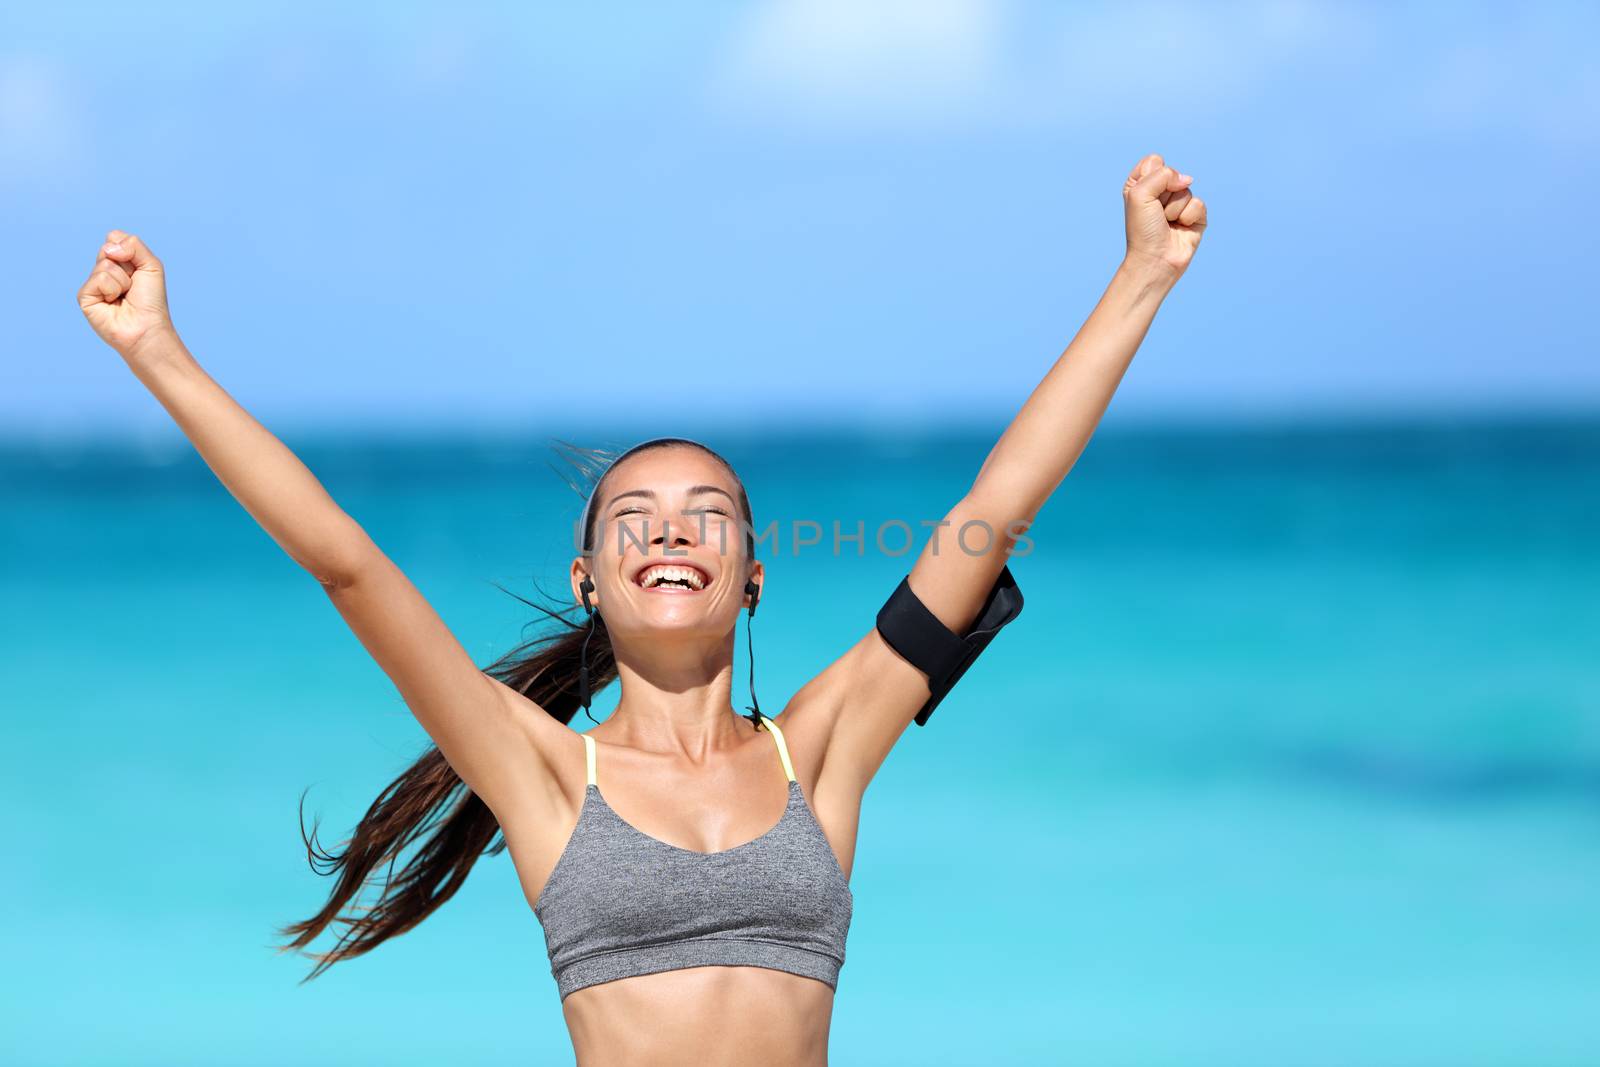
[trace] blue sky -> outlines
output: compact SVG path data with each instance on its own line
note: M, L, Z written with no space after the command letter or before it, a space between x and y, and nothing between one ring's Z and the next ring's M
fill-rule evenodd
M1600 69L1590 55L1600 16L1581 5L1059 4L781 0L753 4L503 5L9 5L0 18L0 193L7 203L7 323L0 421L13 432L166 431L169 419L81 320L73 300L107 228L138 231L166 261L175 321L204 366L268 425L455 427L533 432L606 424L741 422L942 420L1007 416L1021 403L1092 307L1121 254L1120 182L1135 159L1154 149L1192 175L1211 207L1212 231L1161 315L1113 407L1113 419L1600 407L1592 202L1600 172Z

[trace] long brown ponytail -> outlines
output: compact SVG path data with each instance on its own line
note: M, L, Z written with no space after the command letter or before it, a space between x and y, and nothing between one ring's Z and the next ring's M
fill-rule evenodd
M507 847L499 824L485 803L469 790L435 745L430 744L424 754L385 788L362 817L342 851L325 849L317 841L317 822L307 833L301 796L301 834L312 870L337 879L323 908L312 917L280 928L282 951L301 951L330 926L340 929L336 944L326 952L306 952L318 962L302 981L309 981L337 962L362 955L387 940L411 930L456 893L481 855L498 855ZM547 607L499 587L557 624L555 629L516 646L482 671L532 700L560 722L569 724L579 708L578 683L581 648L590 625L578 606L542 593L555 607ZM556 442L577 477L557 469L570 486L587 498L598 486L615 457L606 451ZM592 692L598 692L617 677L615 661L603 622L597 615L588 654ZM662 438L648 446L686 445L703 450L733 471L724 458L702 444L686 439ZM363 888L382 883L376 901L368 906L357 902ZM595 517L591 515L581 537L586 548L594 544ZM746 523L754 525L741 482L740 503ZM413 846L417 848L397 871L401 855Z

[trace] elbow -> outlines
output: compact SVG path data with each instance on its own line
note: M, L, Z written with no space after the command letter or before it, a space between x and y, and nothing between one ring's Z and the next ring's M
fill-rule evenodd
M318 582L325 592L332 593L347 588L353 584L354 578L349 573L343 572L320 571L310 568L306 568Z
M313 576L327 592L350 588L381 564L387 562L387 557L365 536L349 543L332 546L327 550L307 553L305 558L295 557L305 571Z
M315 578L325 591L331 593L352 587L370 570L371 562L331 561L321 561L314 564L302 563L302 567Z
M986 487L977 486L952 511L950 517L956 524L973 521L981 522L997 533L1014 540L1031 526L1044 501L1035 494L1019 490L1010 490L991 485Z

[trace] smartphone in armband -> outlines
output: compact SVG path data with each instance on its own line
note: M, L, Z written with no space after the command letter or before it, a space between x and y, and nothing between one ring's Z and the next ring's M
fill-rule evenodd
M897 587L877 614L876 627L888 646L927 676L931 696L913 720L921 726L998 632L1022 612L1023 597L1007 565L1000 572L973 625L964 636L950 631L920 600L909 586L909 574Z

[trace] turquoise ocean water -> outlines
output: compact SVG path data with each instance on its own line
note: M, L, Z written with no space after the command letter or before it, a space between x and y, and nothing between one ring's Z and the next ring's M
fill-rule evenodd
M1355 1065L1577 1065L1600 1061L1600 422L1569 420L1105 429L1038 520L1030 556L1012 561L1027 606L924 728L911 727L867 793L853 884L857 909L835 1011L834 1064ZM0 1061L9 1064L560 1064L572 1059L541 937L505 856L484 859L459 896L417 930L302 987L305 962L271 951L274 926L315 911L327 887L305 867L294 811L301 789L336 841L425 738L328 602L180 441L169 447L8 444L0 453L5 874L0 889L7 963L0 1006ZM427 595L481 665L518 640L532 612L499 590L562 589L577 501L549 468L544 440L342 440L284 438ZM716 439L745 476L759 520L878 523L937 518L970 482L994 434L818 433ZM911 561L877 553L779 546L757 626L758 689L770 709L858 637Z

